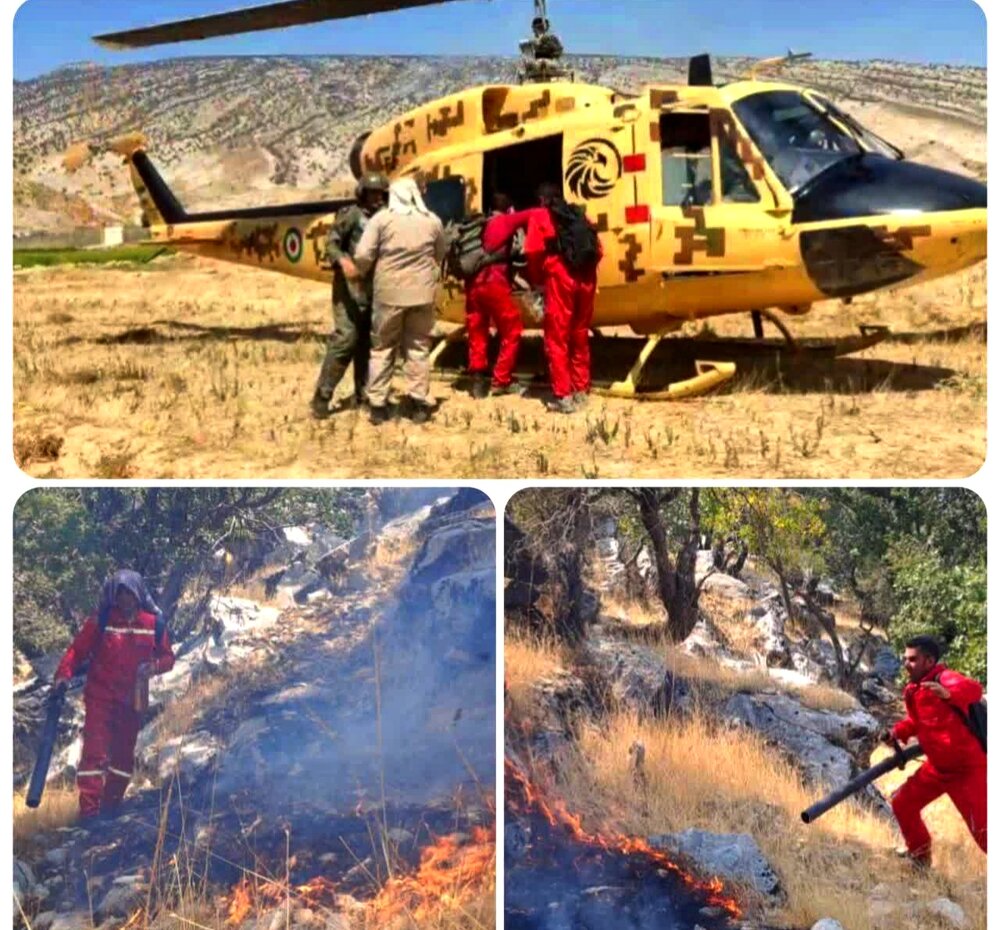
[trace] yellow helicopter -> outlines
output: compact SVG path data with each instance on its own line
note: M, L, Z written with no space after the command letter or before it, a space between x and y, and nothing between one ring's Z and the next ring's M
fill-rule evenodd
M539 183L561 179L567 201L583 204L599 230L603 251L593 328L625 326L648 338L626 379L612 383L611 394L652 398L690 397L729 379L736 370L731 362L698 362L696 376L655 391L642 382L643 370L661 338L690 321L731 313L751 313L755 337L762 340L764 318L774 323L793 348L794 339L774 310L804 315L814 302L857 295L952 274L986 258L987 188L976 180L914 163L819 92L764 78L806 54L760 61L743 80L716 86L707 54L690 59L687 85L652 85L635 95L576 81L562 61L563 45L551 29L545 0L534 0L533 37L522 44L520 84L474 87L422 105L357 138L349 155L352 173L381 170L392 178L418 174L427 185L427 203L447 222L484 208L496 190L509 194L518 208L531 206ZM325 256L325 239L341 200L188 214L156 170L138 134L102 146L125 157L152 241L196 254L329 283L333 271ZM95 37L103 46L124 49L241 33L439 3L450 0L287 0L275 3ZM465 322L462 283L446 279L439 300L440 318L453 323ZM868 327L855 337L831 341L833 354L849 354L886 338L885 327ZM463 332L460 328L438 344L435 359ZM525 325L539 326L526 308Z

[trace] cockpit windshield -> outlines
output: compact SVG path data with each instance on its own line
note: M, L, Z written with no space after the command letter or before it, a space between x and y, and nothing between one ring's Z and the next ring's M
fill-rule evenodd
M790 193L794 194L813 178L837 162L865 151L855 136L827 110L803 94L793 91L767 91L744 98L734 103L734 111L761 152Z

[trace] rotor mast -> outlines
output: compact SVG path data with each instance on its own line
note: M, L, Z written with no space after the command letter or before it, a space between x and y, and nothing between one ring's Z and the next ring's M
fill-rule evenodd
M519 43L523 58L519 75L521 82L547 82L557 80L573 80L573 73L560 62L565 49L560 39L551 30L551 24L548 17L546 0L534 0L534 16L532 22L532 37Z

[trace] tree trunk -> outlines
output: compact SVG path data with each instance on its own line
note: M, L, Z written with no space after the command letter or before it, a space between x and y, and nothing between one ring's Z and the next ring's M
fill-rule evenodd
M189 561L180 561L172 567L165 583L159 594L158 604L168 622L173 618L177 603L183 593L184 587L194 567ZM190 633L191 629L177 629L176 638L181 639Z
M674 562L671 556L667 534L659 507L677 498L681 491L665 492L661 490L645 488L631 492L639 505L640 518L652 546L657 573L657 590L667 612L667 627L670 637L678 643L690 634L697 622L699 592L695 583L695 571L700 530L699 489L692 489L689 507L689 525Z
M565 602L560 625L560 637L571 643L579 642L585 634L585 617L583 606L586 589L583 576L584 560L587 553L590 530L590 514L583 491L578 490L568 495L568 516L571 522L568 539L558 557L558 563L565 586Z
M783 564L779 561L774 561L770 566L778 576L781 594L786 613L789 620L794 619L793 606L788 581Z
M735 563L726 571L730 576L735 578L739 578L747 560L749 555L749 546L744 542L739 543L740 548Z
M836 617L830 612L825 610L817 604L813 596L816 586L816 579L801 592L807 610L819 624L829 639L834 651L838 687L847 691L856 665L850 668L845 664L843 648L836 627Z

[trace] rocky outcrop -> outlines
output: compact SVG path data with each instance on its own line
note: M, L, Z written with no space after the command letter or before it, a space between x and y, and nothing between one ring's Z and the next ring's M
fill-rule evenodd
M681 855L695 864L700 874L718 876L729 882L748 887L774 904L783 900L783 894L778 876L752 837L747 834L717 834L695 829L689 829L680 833L653 836L648 839L651 846Z
M838 787L850 779L857 769L856 758L865 756L874 743L880 728L878 721L865 711L858 710L845 714L810 709L789 696L780 694L735 694L728 701L722 711L723 716L731 725L744 727L761 735L767 742L780 748L810 780L830 788Z
M689 707L690 695L688 687L669 670L663 658L652 649L644 645L624 642L605 626L596 625L581 648L582 665L588 667L610 699L612 706L630 710L641 715L664 716L671 711L679 712Z
M869 914L872 930L894 930L903 926L914 927L925 926L929 917L936 926L950 927L956 930L968 930L972 924L962 907L952 900L942 897L927 901L915 900L911 887L898 883L880 883L869 894Z

